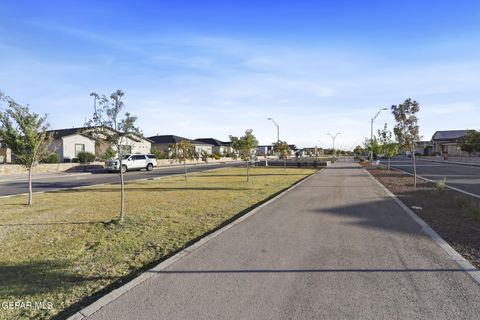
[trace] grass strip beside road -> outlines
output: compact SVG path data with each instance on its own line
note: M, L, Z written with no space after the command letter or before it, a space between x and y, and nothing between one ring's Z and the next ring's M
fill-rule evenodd
M0 199L0 303L13 301L30 302L50 302L54 305L52 310L26 309L7 309L0 307L0 319L50 318L67 309L72 312L92 299L84 299L107 287L112 288L181 249L192 241L217 228L230 219L246 211L316 171L307 169L253 168L250 182L245 181L245 168L224 168L190 175L188 181L183 181L183 176L172 176L150 181L135 181L126 183L126 222L121 225L111 221L117 218L119 203L119 185L103 185L34 195L34 206L25 206L25 196Z

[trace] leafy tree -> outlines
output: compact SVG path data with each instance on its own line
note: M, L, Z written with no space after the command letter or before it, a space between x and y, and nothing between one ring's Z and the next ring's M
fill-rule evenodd
M357 156L362 154L364 153L364 149L359 145L357 145L354 149L353 151L356 156L357 154Z
M95 105L95 112L92 118L86 122L86 130L82 133L97 141L104 141L116 151L119 163L120 171L120 179L121 189L120 206L119 221L123 223L125 215L125 199L124 176L126 168L123 164L123 160L124 156L132 146L130 137L142 137L141 131L135 124L138 118L127 112L123 113L125 106L122 100L124 92L118 89L108 97L104 95L100 96L95 93L89 94L94 97Z
M393 105L391 108L392 113L396 122L394 129L395 136L400 148L410 151L412 155L414 178L414 187L416 187L417 183L416 161L415 156L415 143L420 140L419 132L418 119L416 115L420 110L420 107L418 102L409 98L399 105Z
M187 179L187 172L186 161L189 160L194 160L196 155L194 146L187 140L182 140L174 146L175 150L173 154L174 158L178 160L179 162L183 162L184 166L184 174L185 182Z
M378 130L379 141L380 145L381 152L384 156L388 158L388 163L387 168L389 172L390 168L391 158L397 155L399 151L399 149L398 144L393 141L392 136L392 132L388 130L387 124L385 122L383 130Z
M474 152L480 152L480 132L475 130L468 130L467 133L466 137L463 138L460 143L461 149L462 151L467 152L470 154Z
M28 186L29 190L28 201L28 205L33 205L32 171L35 166L51 154L49 148L54 138L46 132L50 124L46 123L47 115L41 116L37 113L31 112L28 106L24 106L17 103L10 97L5 95L0 91L0 102L6 102L7 106L5 110L0 112L0 137L16 157L18 163L24 166L28 171Z
M274 152L278 153L280 159L284 159L284 170L286 170L286 164L289 153L289 147L288 142L279 140L278 142L274 144Z
M372 152L377 155L381 153L382 151L381 146L377 137L373 135L373 139L368 139L366 138L363 143L365 151L370 154Z
M254 158L255 150L258 146L258 141L253 134L253 130L250 129L245 131L245 135L238 137L234 136L230 136L231 145L234 150L236 150L239 157L246 162L247 172L247 183L250 179L250 163Z

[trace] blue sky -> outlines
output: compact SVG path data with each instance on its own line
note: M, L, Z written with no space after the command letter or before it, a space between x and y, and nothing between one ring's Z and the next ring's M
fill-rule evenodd
M272 116L280 125L280 138L301 146L331 146L331 139L325 134L341 132L336 145L347 149L361 142L370 132L370 119L378 109L400 103L407 97L415 98L421 104L420 131L426 140L437 130L480 128L480 2L476 1L149 1L19 1L1 0L0 8L0 90L40 113L48 113L52 128L82 126L93 110L90 92L109 94L119 88L124 90L127 109L139 117L139 124L146 136L157 134L175 134L191 138L208 137L227 139L230 134L239 135L251 127L263 145L276 140L275 126L266 119ZM391 112L383 112L376 121L376 129L386 122L393 127Z

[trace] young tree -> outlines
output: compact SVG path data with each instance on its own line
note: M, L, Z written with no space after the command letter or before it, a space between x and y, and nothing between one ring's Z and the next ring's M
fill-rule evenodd
M51 154L49 147L52 143L53 137L46 133L49 125L46 121L47 115L41 116L37 113L31 112L28 106L24 106L17 103L11 97L5 96L0 90L0 102L7 102L7 107L4 112L0 110L0 137L8 146L16 157L18 163L24 166L28 171L28 186L29 190L28 205L33 205L32 172L35 166Z
M250 129L245 131L245 135L240 137L230 136L231 145L233 149L237 151L239 157L246 162L247 172L247 183L250 178L249 172L250 168L250 161L254 158L255 150L258 146L258 141L253 134L253 130Z
M381 153L381 146L377 137L373 135L373 139L371 139L365 138L364 143L363 141L364 149L368 154L371 154L373 151L373 154L377 155ZM372 161L374 160L372 159L371 159Z
M285 141L278 141L278 142L274 144L274 152L278 153L280 159L284 159L284 170L286 170L286 164L289 153L289 146L287 142Z
M186 161L189 160L194 160L196 155L194 146L187 140L182 140L177 144L175 146L175 151L173 154L174 158L178 160L180 162L184 164L184 174L185 182L187 179L187 172Z
M466 137L465 137L461 140L460 147L461 145L461 150L468 153L469 155L474 152L480 152L480 132L475 130L468 130L467 133Z
M416 187L417 183L416 163L415 154L415 143L420 140L419 132L418 119L416 115L420 110L420 107L418 102L409 98L400 104L391 106L391 110L396 122L394 129L394 133L399 144L402 149L410 151L412 155L414 178L414 187Z
M387 124L385 122L383 130L378 130L379 142L381 151L388 160L387 170L390 171L390 168L391 158L397 155L399 150L398 144L393 141L392 136L392 132L388 130Z
M124 179L125 167L123 164L124 155L128 153L132 146L129 142L132 137L142 137L141 131L135 124L137 117L127 112L123 113L125 106L122 100L124 94L121 90L117 90L108 97L104 95L100 96L94 92L90 95L94 97L95 105L95 112L92 118L86 124L86 128L84 134L98 141L104 141L116 151L119 163L121 191L119 221L123 223L125 215L125 196Z

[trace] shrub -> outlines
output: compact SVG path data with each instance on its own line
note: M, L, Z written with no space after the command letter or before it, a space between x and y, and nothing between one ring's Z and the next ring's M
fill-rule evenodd
M46 158L41 161L42 163L46 163L50 164L59 163L60 159L58 155L55 153L51 153L51 154L46 157Z
M81 151L83 152L79 152L77 156L80 163L90 163L94 161L95 159L95 155L89 152Z
M212 158L216 160L219 160L221 157L221 155L217 153L215 153L211 155L211 159Z
M104 160L106 160L114 158L116 155L116 154L115 150L111 147L109 146L106 150L104 154L100 157Z
M154 156L158 159L167 159L168 157L168 156L167 152L165 152L156 148L152 147L150 151L151 154L156 155Z
M446 187L446 177L444 177L444 178L436 183L436 190L441 191L445 191Z

